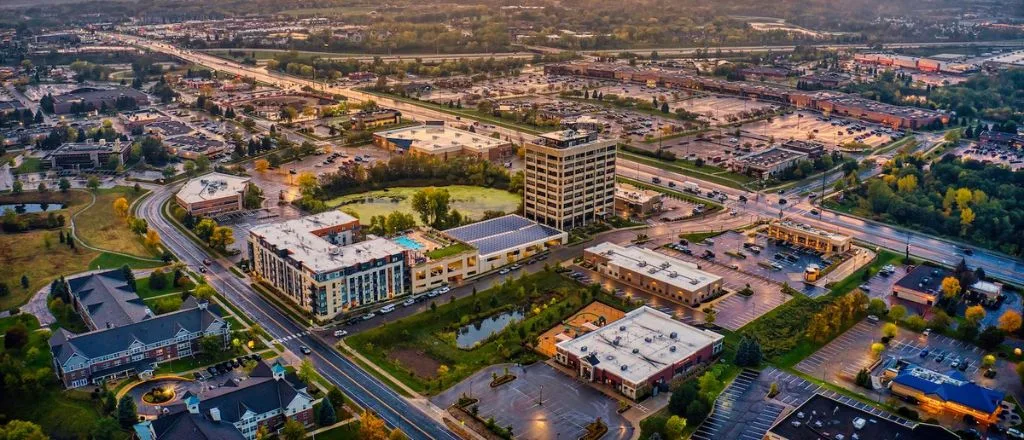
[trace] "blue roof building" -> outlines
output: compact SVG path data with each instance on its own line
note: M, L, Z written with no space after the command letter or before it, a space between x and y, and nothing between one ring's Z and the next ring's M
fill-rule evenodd
M926 411L940 413L951 413L955 415L970 415L981 422L988 423L995 422L1006 392L990 389L976 384L959 371L953 370L948 373L940 373L912 363L900 361L892 368L888 369L886 373L891 379L890 388L894 395L916 398Z

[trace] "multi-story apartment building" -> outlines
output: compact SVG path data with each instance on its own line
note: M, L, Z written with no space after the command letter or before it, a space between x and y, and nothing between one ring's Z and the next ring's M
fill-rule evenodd
M127 282L123 271L118 269L95 273L69 279L67 283L71 304L81 317L90 330L97 330L133 324L154 317L153 313L140 297L134 292Z
M408 249L380 237L358 243L359 220L335 209L320 214L274 224L261 225L251 229L248 241L248 256L257 275L279 291L280 295L321 320L330 319L351 308L388 300L408 292Z
M189 213L196 216L220 214L242 210L245 195L250 179L216 172L190 179L175 196L176 203Z
M58 329L49 340L55 374L65 387L75 388L97 383L110 378L125 377L135 374L143 375L152 374L158 363L196 354L200 349L199 339L208 336L221 337L225 346L230 342L230 324L208 308L208 304L189 297L180 310L120 326L99 329L76 335L64 329Z
M615 185L616 140L599 140L596 132L565 130L541 135L538 139L525 145L525 175L524 218L565 231L586 225L612 214L614 205Z
M293 373L287 373L286 368L278 362L270 366L261 361L243 382L233 378L212 389L198 393L187 392L179 403L168 406L165 414L154 420L149 420L136 424L134 428L134 439L143 440L254 440L261 426L269 433L274 433L281 429L287 420L297 420L307 427L314 426L313 399L307 391L307 386Z

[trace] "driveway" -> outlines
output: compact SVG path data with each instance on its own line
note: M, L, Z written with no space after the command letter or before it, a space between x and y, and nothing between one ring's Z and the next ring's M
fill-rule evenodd
M634 428L624 417L617 413L618 405L616 401L584 383L569 377L546 364L540 362L526 367L510 366L508 372L518 377L514 381L494 388L489 387L492 372L503 375L504 366L490 366L431 399L434 404L445 408L456 402L463 393L479 399L478 408L480 416L485 419L492 416L500 426L512 426L515 437L521 439L574 439L584 435L585 426L599 417L608 425L609 431L603 438L625 440L633 436Z

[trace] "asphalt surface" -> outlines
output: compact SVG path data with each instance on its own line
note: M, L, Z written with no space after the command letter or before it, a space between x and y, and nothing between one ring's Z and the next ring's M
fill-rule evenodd
M311 356L305 356L326 379L337 386L358 405L376 412L389 426L400 429L412 439L458 439L455 435L424 411L435 410L428 404L423 408L405 399L387 386L352 362L342 356L318 337L308 333L304 324L295 322L261 297L217 259L212 262L206 274L207 282L235 306L259 324L276 340L292 335L299 335L281 343L298 357L303 357L299 348L304 345L312 350ZM137 209L140 217L146 218L150 226L158 231L164 244L185 263L194 268L201 267L208 255L162 216L160 210L161 206L173 193L176 187L163 187L156 190L139 204Z

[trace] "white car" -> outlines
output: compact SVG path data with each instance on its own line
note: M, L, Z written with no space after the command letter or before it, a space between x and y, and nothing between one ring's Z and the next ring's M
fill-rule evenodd
M451 290L449 286L443 286L439 288L438 287L438 292L442 294L447 293Z
M336 337L340 338L345 336L349 333L345 330L338 330L333 333L334 337Z
M411 298L409 299L408 299L401 304L404 306L410 306L414 304L415 302L415 300Z

